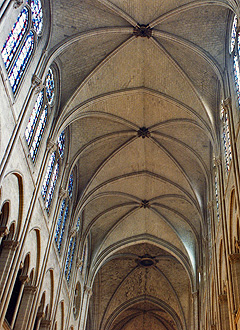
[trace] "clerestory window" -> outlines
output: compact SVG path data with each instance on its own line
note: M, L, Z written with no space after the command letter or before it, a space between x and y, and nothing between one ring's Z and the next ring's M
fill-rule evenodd
M221 111L222 129L222 134L224 154L225 164L226 172L228 173L230 169L230 165L232 157L231 142L230 137L229 124L229 120L228 116L227 111L222 105L221 107Z
M58 139L58 147L56 151L52 152L52 153L49 160L46 174L44 180L41 193L44 201L44 205L47 212L49 213L52 200L59 173L60 161L61 158L63 158L64 154L65 132L63 131Z
M13 94L15 95L17 91L21 81L26 71L26 69L34 52L35 47L37 43L37 39L41 36L43 25L43 15L41 1L39 0L28 0L26 4L20 13L9 34L2 48L1 53L8 75L9 81L12 88Z
M68 196L65 198L64 198L61 204L59 215L58 219L57 224L55 235L55 240L58 251L60 254L61 250L62 242L65 229L65 227L69 212L69 208L72 196L73 188L73 174L71 174L69 179L68 188L68 192L67 190Z
M25 131L25 136L28 146L30 155L34 163L37 154L44 131L47 121L50 112L54 102L55 90L55 86L53 70L49 68L45 81L45 86L38 95L26 128Z
M238 20L237 15L235 15L233 20L231 33L230 46L230 52L232 56L233 64L233 71L234 75L235 89L237 97L238 107L240 107L240 33L238 27Z

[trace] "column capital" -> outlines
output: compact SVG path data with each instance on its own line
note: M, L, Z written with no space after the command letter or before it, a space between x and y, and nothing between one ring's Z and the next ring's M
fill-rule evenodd
M13 0L13 8L16 9L20 7L23 3L23 0Z
M29 284L25 285L24 290L26 292L34 294L36 293L38 287L37 286L27 285Z
M0 238L2 238L7 235L9 234L9 228L8 230L7 226L0 226Z
M57 145L56 144L52 139L48 138L47 143L47 150L50 151L55 151L57 149Z
M222 303L227 301L227 294L226 293L224 294L219 294L218 297L219 302Z
M214 157L214 161L213 159L214 163L214 166L217 167L220 165L221 165L222 161L220 157Z
M89 295L90 298L91 296L93 292L92 293L92 288L89 286L85 285L84 288L85 292Z
M229 254L228 257L230 261L230 262L234 263L235 262L240 261L240 253L232 253L234 254Z
M229 97L225 98L227 99L222 100L222 105L225 111L226 110L227 111L230 106L231 108L231 98Z
M79 257L76 262L76 267L79 268L83 265L83 262Z
M27 283L29 280L29 279L28 275L21 275L20 274L19 279L22 283L23 284Z
M213 201L209 201L207 205L207 208L210 210L212 210L214 206L214 205Z
M41 78L34 74L32 77L32 82L31 80L32 86L32 88L35 89L35 93L38 94L44 87L43 83Z
M59 192L59 198L63 198L63 199L67 197L68 195L68 191L62 187L60 187Z
M18 247L19 243L18 241L12 240L3 240L2 244L4 248L5 247L8 247L10 249L16 249Z

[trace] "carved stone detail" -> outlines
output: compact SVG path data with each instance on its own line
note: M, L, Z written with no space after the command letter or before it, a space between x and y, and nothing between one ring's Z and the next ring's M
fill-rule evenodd
M60 187L59 192L59 198L63 198L63 199L67 197L68 195L68 191L62 187Z
M8 230L7 226L0 226L0 238L2 238L7 235L9 234L9 230Z
M41 79L36 75L34 74L32 78L32 85L35 90L35 93L39 93L43 88L44 86Z
M92 293L92 288L86 285L84 287L85 292L91 297L91 296L93 292Z
M57 147L56 143L52 140L50 139L48 139L47 142L47 150L48 150L51 151L49 150L55 151Z
M16 9L20 7L23 3L23 0L13 0L13 8Z
M134 27L133 33L135 37L145 37L150 38L152 35L152 30L149 25L147 25L141 24L143 25L138 24L138 25Z
M229 254L228 259L229 257L230 262L233 262L240 261L240 253L236 253L232 254Z
M146 137L150 138L148 137L150 137L150 133L148 129L149 128L144 127L140 127L142 128L139 128L138 132L138 136L143 138L144 139Z
M218 297L219 302L222 303L227 301L227 294L220 294Z
M147 200L142 200L142 202L140 204L140 208L150 208L151 207L149 201Z

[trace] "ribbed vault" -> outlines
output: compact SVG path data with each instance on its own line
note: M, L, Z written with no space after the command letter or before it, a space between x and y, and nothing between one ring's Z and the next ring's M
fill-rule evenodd
M96 297L89 309L98 310L94 329L143 329L140 325L145 316L146 327L157 329L189 329L193 323L193 304L192 293L198 289L198 271L202 261L202 240L206 232L206 212L213 155L218 152L216 148L220 99L224 97L222 77L224 73L227 36L222 32L227 30L228 22L235 5L234 1L151 0L147 1L94 0L72 1L53 1L52 34L50 41L51 50L48 61L57 61L61 72L61 114L56 126L55 136L68 126L71 135L68 164L77 169L79 184L77 213L81 214L83 225L83 239L91 237L91 254L89 284L96 289ZM157 258L157 264L151 268L138 267L136 258L147 253ZM74 10L76 19L70 21L66 12ZM137 36L141 28L142 36Z

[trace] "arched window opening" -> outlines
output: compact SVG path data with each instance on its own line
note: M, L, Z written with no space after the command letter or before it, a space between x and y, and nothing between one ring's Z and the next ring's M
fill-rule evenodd
M43 183L41 194L44 201L44 205L47 212L49 213L51 204L52 202L53 196L57 181L59 173L60 167L60 162L64 155L64 150L65 138L61 145L62 149L61 153L60 155L59 141L59 137L58 140L58 147L56 151L52 152L51 156L50 157L47 169Z
M63 199L61 206L57 224L55 236L55 240L58 251L60 254L61 250L62 242L65 229L65 227L69 212L69 207L71 202L73 187L73 174L71 174L69 180L68 185L68 189L67 191L68 195L67 197Z
M222 128L222 134L224 154L226 171L228 173L230 169L230 165L232 157L231 143L230 136L229 125L229 121L227 111L222 104L221 108L221 112Z
M53 69L49 68L47 76L45 80L45 86L42 90L38 95L31 115L29 121L25 130L25 136L29 149L30 155L34 163L40 144L41 140L43 136L49 113L49 111L53 105L55 89L54 91L54 84L55 86L54 80ZM48 85L52 86L50 91ZM51 82L48 81L51 80Z
M69 245L68 250L65 267L65 276L68 282L69 282L71 276L71 272L74 258L76 246L77 240L78 235L80 226L80 219L79 217L76 225L75 234L73 237L71 237Z
M63 131L59 136L58 140L58 144L59 154L62 159L64 155L65 141L65 132Z
M233 68L235 87L237 98L239 108L240 106L240 33L238 30L238 19L236 14L233 19L231 34L230 43L230 53L232 54L233 62Z
M2 48L1 53L8 75L9 81L12 88L13 94L15 95L19 86L26 69L29 62L32 57L35 46L37 42L37 38L41 35L43 24L43 15L41 1L39 0L32 0L30 4L27 2L25 6L20 13L9 34Z
M219 206L219 197L218 178L217 174L215 174L215 200L216 210L217 220L219 223L220 219Z

